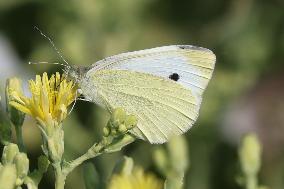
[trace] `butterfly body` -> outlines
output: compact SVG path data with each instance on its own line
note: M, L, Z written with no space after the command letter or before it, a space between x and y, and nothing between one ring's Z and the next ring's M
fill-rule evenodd
M73 69L70 75L78 84L82 93L87 100L95 103L112 112L113 108L122 107L129 113L136 116L138 120L137 128L134 128L132 132L139 138L150 141L152 143L162 143L168 140L172 136L181 134L187 131L197 119L203 92L207 85L212 75L216 57L210 50L198 47L186 45L172 45L167 46L125 53L109 57L97 62L89 67L83 68Z

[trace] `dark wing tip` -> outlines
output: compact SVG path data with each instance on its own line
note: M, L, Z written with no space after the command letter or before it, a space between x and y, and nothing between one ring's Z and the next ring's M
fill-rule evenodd
M209 52L213 52L212 51L206 48L196 46L190 45L176 45L181 49L186 49L193 50L197 50Z

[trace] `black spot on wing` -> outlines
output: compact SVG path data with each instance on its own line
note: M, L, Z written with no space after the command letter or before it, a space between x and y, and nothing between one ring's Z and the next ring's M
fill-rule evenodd
M178 81L180 78L179 74L175 73L174 73L170 75L169 78L175 81Z

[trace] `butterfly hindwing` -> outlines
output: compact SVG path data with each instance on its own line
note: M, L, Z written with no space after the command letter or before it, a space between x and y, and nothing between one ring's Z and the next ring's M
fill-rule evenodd
M101 98L111 110L117 107L122 107L126 109L127 113L135 115L138 119L138 126L133 132L141 138L149 140L152 143L162 143L168 140L173 135L178 135L187 131L196 119L198 114L198 103L191 92L175 82L170 80L166 80L159 77L143 73L135 72L131 72L124 70L101 70L93 73L93 82L97 91L99 91L99 98Z

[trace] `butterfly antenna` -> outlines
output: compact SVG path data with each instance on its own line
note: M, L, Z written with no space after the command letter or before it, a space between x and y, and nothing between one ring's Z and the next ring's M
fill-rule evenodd
M53 64L57 65L66 66L66 65L61 63L55 62L50 63L48 62L28 62L29 65L34 64Z
M64 65L69 67L70 66L68 62L67 62L59 50L55 45L53 41L52 42L51 38L46 35L36 26L34 26L34 30L35 29L40 32L40 34L48 40L56 52L59 56L64 62L66 65Z

